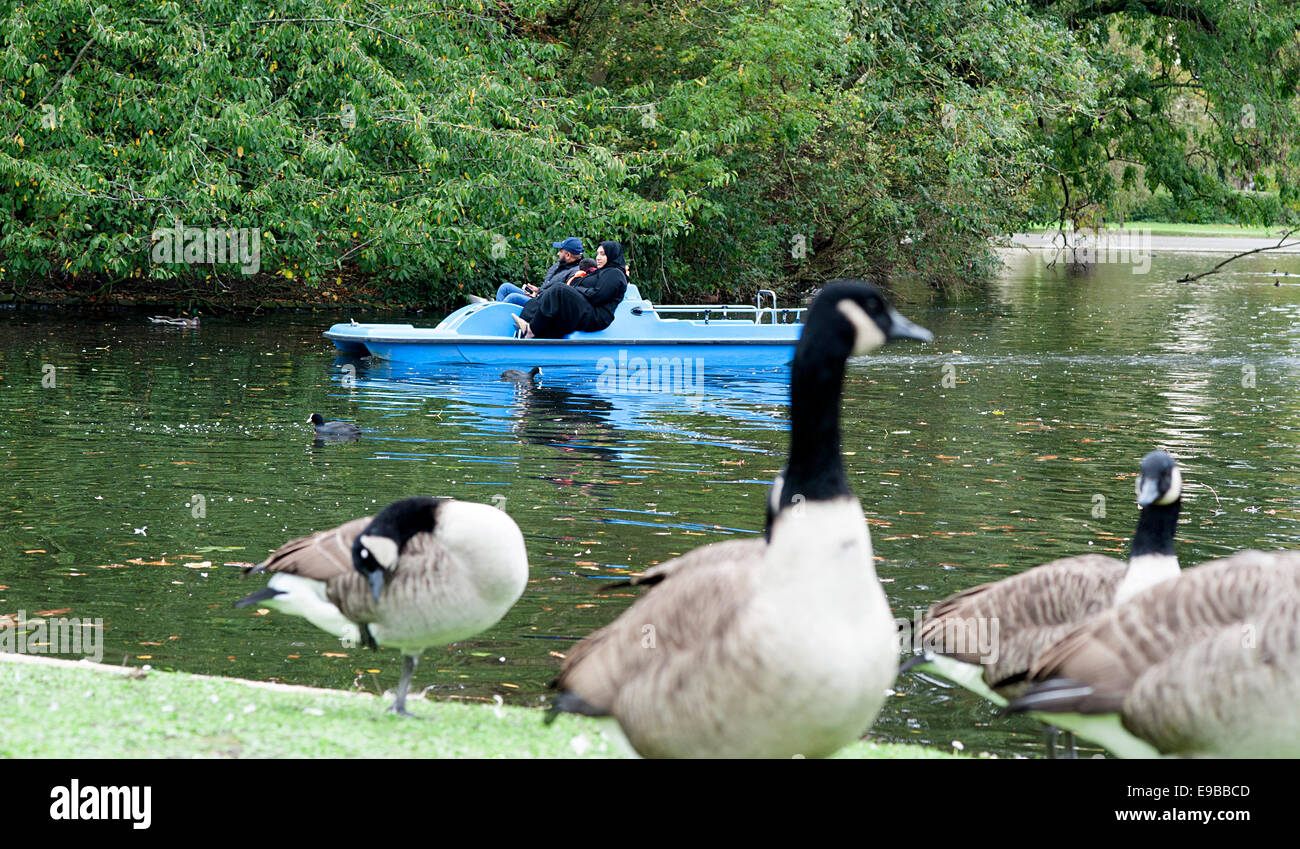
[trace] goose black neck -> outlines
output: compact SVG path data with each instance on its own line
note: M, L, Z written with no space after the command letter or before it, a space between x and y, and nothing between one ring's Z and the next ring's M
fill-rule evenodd
M782 506L789 504L797 494L808 500L826 500L851 494L841 457L840 404L847 351L810 350L801 346L792 365L791 386L791 449L780 500Z
M1151 504L1141 510L1138 524L1131 545L1130 559L1149 554L1166 555L1172 556L1174 552L1174 540L1182 500L1176 500L1170 504L1166 505Z

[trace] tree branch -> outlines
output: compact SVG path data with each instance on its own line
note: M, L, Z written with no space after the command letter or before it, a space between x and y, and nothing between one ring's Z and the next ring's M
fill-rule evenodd
M1298 232L1300 228L1292 228L1283 234L1277 245L1263 247L1239 253L1220 262L1207 271L1193 275L1185 275L1175 282L1190 282L1212 274L1231 262L1246 256L1275 249L1300 245L1300 241L1289 244L1283 244L1292 234Z

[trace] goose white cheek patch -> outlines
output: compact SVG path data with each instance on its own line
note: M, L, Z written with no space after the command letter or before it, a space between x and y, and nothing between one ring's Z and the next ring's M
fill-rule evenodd
M1172 472L1170 485L1165 497L1158 502L1161 506L1171 504L1181 496L1181 473L1179 468L1175 467Z
M360 542L369 550L376 561L385 569L389 569L396 563L399 553L397 543L393 540L386 537L370 535L363 535Z
M839 301L835 308L848 318L855 328L855 342L852 354L858 356L868 353L882 346L886 341L885 334L871 317L854 301L846 299Z

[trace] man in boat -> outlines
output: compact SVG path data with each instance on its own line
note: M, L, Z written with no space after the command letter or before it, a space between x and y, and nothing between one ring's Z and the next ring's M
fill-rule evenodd
M572 276L576 273L584 252L583 245L579 237L569 237L552 245L557 250L556 261L545 273L540 287L527 284L521 287L511 283L502 283L496 294L496 300L521 305L527 304L529 300L552 286L567 284Z
M558 339L575 330L590 332L604 329L612 323L615 310L626 294L628 283L622 245L615 241L600 242L596 255L596 271L566 285L551 286L526 304L519 315L512 315L520 338L541 338Z

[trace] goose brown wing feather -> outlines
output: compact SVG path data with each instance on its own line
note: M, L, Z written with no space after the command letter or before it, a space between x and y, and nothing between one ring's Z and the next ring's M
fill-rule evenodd
M1163 752L1232 752L1234 741L1243 731L1278 721L1278 715L1293 715L1295 700L1300 691L1300 597L1281 597L1249 622L1203 629L1165 659L1139 675L1123 699L1123 722L1130 731Z
M728 562L745 563L757 563L767 542L760 539L744 539L718 542L690 551L683 555L645 569L641 574L631 577L626 583L633 586L655 586L670 576L703 564Z
M455 568L451 554L430 533L419 533L410 537L403 547L398 562L388 575L384 591L382 608L375 602L369 582L363 574L351 567L335 575L327 584L327 597L348 618L357 623L387 622L390 629L400 630L403 622L422 621L425 610L473 602L470 598L448 596L447 571Z
M1039 657L1029 671L1032 681L1067 678L1088 684L1094 693L1089 702L1078 707L1093 712L1117 709L1140 678L1190 645L1222 639L1216 636L1225 629L1239 629L1280 601L1300 597L1300 552L1247 551L1186 570L1179 578L1152 587L1079 628Z
M246 570L244 574L256 574L266 572L282 572L327 582L336 577L354 571L352 559L352 547L355 540L371 522L372 517L362 517L348 522L338 527L299 538L286 543L276 550L263 562Z
M990 636L996 640L997 659L985 664L985 679L993 685L1022 676L1036 655L1109 606L1127 567L1123 562L1099 555L1086 555L1055 560L1002 580L972 587L930 607L920 630L924 647L967 663L979 664L986 658Z
M611 713L622 689L652 676L671 682L694 663L697 650L718 650L736 613L748 600L750 575L759 564L766 544L761 540L719 542L653 568L665 575L661 582L609 624L580 641L572 648L555 684L557 689L570 691L595 708Z

